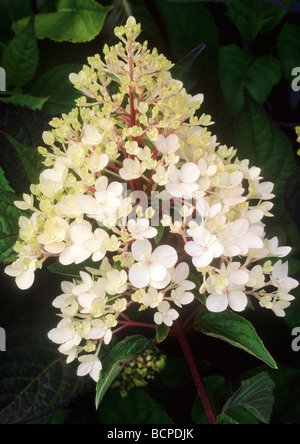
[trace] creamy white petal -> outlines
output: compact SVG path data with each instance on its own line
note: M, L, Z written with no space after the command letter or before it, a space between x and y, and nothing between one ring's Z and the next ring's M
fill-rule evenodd
M173 247L166 245L162 245L155 249L153 253L154 257L155 255L155 260L151 263L155 264L162 265L167 268L171 268L175 265L178 260L178 256L176 251Z
M130 268L129 275L129 280L134 287L139 288L143 288L147 286L149 282L150 278L149 269L146 267L142 266L139 264L135 264Z
M213 294L209 296L208 297L206 303L207 308L209 311L217 313L222 312L226 310L228 306L228 298L226 294L222 293L223 294Z
M229 305L232 309L233 310L237 312L241 312L245 310L247 306L248 302L247 296L243 292L239 291L231 291L228 296L228 299Z
M152 250L152 246L150 242L147 240L136 240L132 245L131 251L135 260L140 261L142 257L146 254L146 255L151 254Z

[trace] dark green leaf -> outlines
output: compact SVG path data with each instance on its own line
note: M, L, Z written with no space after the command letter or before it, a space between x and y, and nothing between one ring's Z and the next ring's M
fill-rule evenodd
M221 376L216 375L210 376L204 379L204 382L207 393L212 405L214 412L220 412L224 404L229 397L232 393L227 386L225 379ZM193 405L191 414L193 422L197 424L208 424L207 416L200 398L198 394Z
M300 66L300 27L289 23L285 23L278 37L278 50L280 61L281 61L286 79L291 83L294 78L292 72L295 68Z
M236 124L236 147L238 148L239 158L250 158L251 163L262 168L262 175L264 179L275 183L275 193L281 200L283 191L287 178L294 169L296 163L293 148L289 140L282 131L276 124L268 113L249 96L248 96L245 102L245 106Z
M31 14L31 0L9 0L11 1L4 0L0 0L0 39L2 43L7 43L13 35L11 29L12 22L20 19Z
M156 339L158 344L164 341L168 336L170 331L170 327L169 327L164 324L160 324L162 325L157 325L156 330Z
M190 91L193 87L196 82L197 74L192 69L197 59L200 55L205 49L206 45L205 44L201 44L194 49L182 59L177 62L171 71L172 77L183 82L187 91Z
M51 424L52 425L65 424L65 420L69 417L72 412L73 411L69 410L64 409L39 422L37 424L41 425L45 425L45 424L49 425Z
M218 59L219 37L217 28L214 20L211 14L204 6L199 3L179 4L175 4L171 6L166 2L155 0L154 4L165 23L166 29L175 58L179 60L183 58L198 45L205 44L205 49L199 56L195 62L195 69L199 70L202 76L211 81L215 78ZM172 13L169 12L172 7Z
M86 267L96 268L97 264L91 260L88 260L83 263L78 265L74 264L66 266L61 264L59 263L61 262L56 262L52 264L48 267L48 270L52 273L57 274L68 277L79 278L80 276L80 272L82 271L86 271Z
M201 332L206 335L223 340L238 348L243 350L261 360L267 364L272 368L277 368L276 363L264 346L261 340L258 336L252 324L245 319L228 310L221 313L212 313L207 310L203 309L196 315L194 327L197 331Z
M127 338L117 344L103 361L103 366L97 386L96 393L96 408L98 408L106 392L114 380L119 374L123 368L125 363L130 362L134 356L143 352L151 343L151 341L143 336L139 335L134 335Z
M0 166L0 189L3 191L13 192L13 189L10 187L8 182L5 176L5 174L2 168Z
M191 375L186 363L185 359L179 359L168 355L167 359L167 363L165 367L159 375L159 377L166 386L169 387L176 388L184 386L191 382Z
M24 192L28 192L30 181L27 171L32 179L36 179L42 166L41 161L41 156L39 155L36 147L42 144L42 133L48 127L48 123L50 116L38 110L32 110L28 108L6 103L0 101L0 163L10 185L17 194L21 196Z
M264 423L269 424L274 402L273 391L276 385L268 374L269 373L261 373L249 379L242 382L240 389L226 402L222 413L227 413L231 408L238 407L242 407L247 410L259 420Z
M105 424L174 424L173 422L166 412L142 389L137 388L129 391L128 395L124 398L122 398L118 389L111 390L107 395L103 401L102 408L99 413L100 419L100 423Z
M105 18L111 7L104 7L93 0L59 0L58 5L57 12L51 13L44 13L36 15L35 31L38 39L44 39L46 38L60 42L65 41L69 41L73 43L85 42L93 40L100 32L103 26Z
M3 54L1 65L6 71L6 77L7 85L11 86L11 85L19 87L23 86L32 79L38 67L39 53L37 42L34 32L34 22L32 19L23 32L10 41L10 42L6 47Z
M244 101L244 88L248 91L259 104L265 103L274 85L278 83L281 77L281 69L279 61L275 58L270 56L264 56L256 57L246 49L242 49L235 45L222 47L220 51L219 70L220 81L226 105L227 114L233 115L237 113L242 109Z
M14 202L18 197L12 192L6 191L1 188L0 191L0 262L12 262L15 258L16 255L13 250L13 247L17 240L19 232L19 226L18 222L21 212L14 206Z
M0 103L0 130L1 130L12 137L19 142L32 147L36 147L43 144L42 134L45 129L49 129L48 123L52 117L44 112L37 110L33 110L8 103Z
M233 422L234 420L236 424L247 425L256 425L260 424L259 420L245 408L241 406L237 406L239 407L234 407L229 410L226 414L227 417L228 415ZM225 414L220 414L223 415Z
M264 34L270 31L276 27L286 15L287 11L277 4L275 5L270 2L263 2L259 0L245 0L241 1L236 1L227 5L228 15L244 38L249 42L253 42L259 33ZM287 6L291 6L291 0L281 0Z
M25 106L26 106L34 110L36 109L41 110L48 99L47 97L34 97L30 95L26 94L22 94L24 95L14 95L10 97L2 98L0 98L0 101L6 103L11 103L16 105Z
M73 72L78 72L82 67L77 64L66 64L57 66L44 74L36 81L30 92L33 96L44 97L49 97L43 109L51 114L58 114L68 112L75 107L75 101L80 95L69 80L69 74Z
M163 237L164 233L164 227L161 223L160 225L156 227L158 232L154 240L156 245L159 245Z
M217 418L217 422L215 422L219 425L235 425L239 423L235 421L231 418L231 417L227 415L222 413L223 414L218 415Z
M31 424L53 414L71 401L77 395L90 384L90 379L76 377L76 367L66 364L64 357L58 353L57 347L52 344L47 337L47 333L53 326L56 318L49 313L49 307L45 308L40 306L34 309L32 305L29 313L24 313L24 307L20 317L14 317L13 323L6 329L7 337L7 352L1 353L0 372L0 424Z
M17 141L7 134L4 135L4 136L11 148L11 154L13 153L20 161L27 177L30 183L37 183L38 181L40 172L44 169L42 162L42 157L38 152L36 148L32 148Z

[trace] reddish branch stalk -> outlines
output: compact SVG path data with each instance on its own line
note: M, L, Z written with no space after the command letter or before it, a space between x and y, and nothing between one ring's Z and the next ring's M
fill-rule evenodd
M216 416L214 412L213 408L207 393L203 382L198 370L195 360L189 345L185 334L183 329L178 319L173 325L173 330L177 338L182 350L189 368L204 408L208 419L210 424L216 424Z

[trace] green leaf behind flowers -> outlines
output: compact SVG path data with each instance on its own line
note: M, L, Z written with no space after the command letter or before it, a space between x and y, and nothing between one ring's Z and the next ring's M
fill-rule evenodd
M194 328L198 331L206 335L223 340L234 346L243 350L261 360L267 364L272 368L277 368L277 364L266 349L251 323L242 317L228 310L221 313L212 313L205 309L201 309L198 313L195 319Z
M135 336L130 336L117 344L111 351L103 361L103 366L97 386L96 393L96 407L99 407L100 403L111 384L121 371L125 363L130 362L134 356L143 352L148 347L149 347L152 341L141 335L133 335Z
M264 372L244 381L242 381L241 386L237 391L226 403L223 408L222 414L228 415L230 418L230 410L236 407L243 407L250 413L260 421L266 424L270 422L274 401L273 391L275 387L275 384L269 375L270 374Z

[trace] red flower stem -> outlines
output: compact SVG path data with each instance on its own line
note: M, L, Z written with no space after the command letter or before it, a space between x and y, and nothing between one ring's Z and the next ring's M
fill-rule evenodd
M202 303L201 305L200 303L198 306L191 314L186 320L183 324L183 326L182 326L185 331L186 331L186 330L189 326L190 323L195 317L199 310L200 311L203 307Z
M188 255L185 251L185 254L184 252L180 258L179 257L178 263L179 263L185 259L185 258L189 256Z
M212 405L201 377L198 370L196 363L188 342L184 331L179 321L178 320L174 322L173 327L174 332L180 345L186 361L192 376L205 411L210 424L216 424L216 416L213 409Z
M109 162L108 167L119 173L120 168L119 168L116 166L110 163Z
M142 323L144 322L138 322L130 320L131 321L120 321L117 323L124 326L122 327L133 327L133 326L149 328L156 329L156 326L152 324Z

